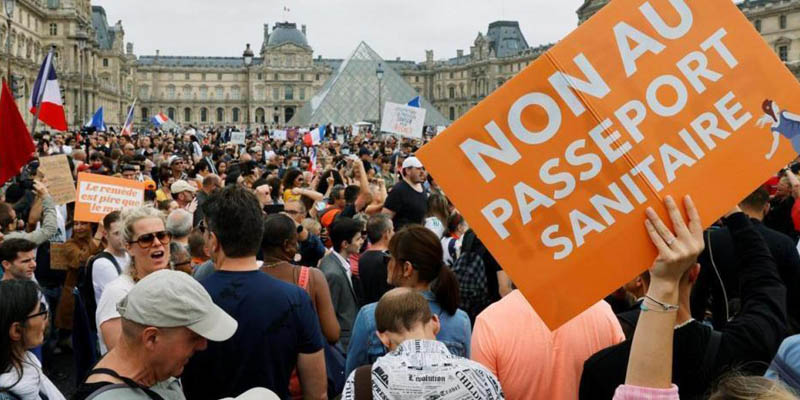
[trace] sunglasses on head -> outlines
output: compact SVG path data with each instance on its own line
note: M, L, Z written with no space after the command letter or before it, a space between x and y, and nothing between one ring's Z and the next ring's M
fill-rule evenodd
M129 242L132 243L137 243L142 249L146 249L152 247L156 238L158 239L160 243L165 245L170 243L172 236L169 232L163 231L154 232L141 235L138 239Z

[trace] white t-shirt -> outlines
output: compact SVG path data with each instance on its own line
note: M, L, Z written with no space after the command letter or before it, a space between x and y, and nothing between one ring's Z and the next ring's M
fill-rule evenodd
M8 372L0 375L0 387L7 387L14 385L10 391L23 400L41 400L40 393L45 395L50 400L65 400L65 398L56 387L42 371L41 363L34 354L28 351L24 355L23 367L21 380L17 384L18 375L13 368Z
M92 278L96 304L99 304L100 299L104 289L109 283L119 277L117 270L111 261L106 258L98 258L94 263L92 267ZM126 251L121 258L112 254L119 266L122 273L126 272L130 261L130 257Z
M97 305L96 318L100 354L103 355L108 352L100 327L103 322L121 317L116 308L118 302L124 298L134 286L132 278L127 274L123 274L109 283L104 289L101 297Z
M436 234L439 239L443 238L445 231L445 227L443 223L436 216L426 217L425 221L424 226Z

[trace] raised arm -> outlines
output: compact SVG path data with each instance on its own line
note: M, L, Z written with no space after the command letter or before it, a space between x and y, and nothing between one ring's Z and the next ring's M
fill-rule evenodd
M678 398L677 388L672 386L672 364L674 325L677 317L680 281L684 274L696 264L697 257L704 247L700 218L689 196L684 198L684 204L689 220L688 227L677 205L671 197L667 195L665 205L675 231L674 235L651 208L646 210L647 217L645 224L648 235L658 251L658 255L650 269L651 284L644 302L632 343L626 376L625 385L617 389L615 399L638 398L630 396L632 387L639 387L635 391L645 388Z

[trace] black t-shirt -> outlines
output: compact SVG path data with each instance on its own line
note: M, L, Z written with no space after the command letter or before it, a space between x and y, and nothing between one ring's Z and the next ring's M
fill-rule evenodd
M789 236L797 244L800 234L795 229L792 217L792 210L795 200L792 196L787 196L782 198L773 198L770 202L770 210L763 220L764 224L768 227Z
M377 302L383 294L393 287L387 283L387 270L388 256L386 252L382 251L371 250L365 252L360 256L358 264L360 280L363 288L363 304L367 304Z
M423 192L418 192L408 184L405 180L402 180L394 186L388 196L383 206L395 213L393 219L394 227L396 231L409 224L423 224L427 208L427 193L423 188Z
M113 383L107 382L97 382L95 383L83 383L78 386L74 394L72 395L71 400L84 400L94 393L96 391L106 386L113 385Z

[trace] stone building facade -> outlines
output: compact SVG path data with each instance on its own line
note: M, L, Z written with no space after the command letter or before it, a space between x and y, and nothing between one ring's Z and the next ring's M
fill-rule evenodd
M456 51L456 57L443 60L435 61L433 51L426 50L426 61L421 63L405 63L395 67L418 93L427 98L444 116L452 121L458 118L528 65L551 46L549 45L534 47L529 46L516 21L498 21L490 23L486 34L478 33L467 55L460 49Z
M293 23L284 22L275 24L271 31L268 25L264 25L264 39L259 52L248 69L244 64L244 57L180 57L156 55L139 57L137 63L137 121L145 124L149 117L160 111L178 123L201 125L222 124L247 125L249 112L251 124L282 125L288 123L299 108L313 97L344 60L315 57L306 37L306 26L299 28ZM417 92L429 100L446 118L456 119L540 55L548 46L530 48L515 21L499 21L490 24L486 35L479 33L468 54L458 49L456 57L435 62L433 51L426 51L426 61L421 63L400 59L386 60L386 64L402 75Z
M299 28L293 23L276 23L271 31L265 23L263 43L249 66L245 65L245 57L183 57L155 55L139 57L137 63L137 120L144 123L156 112L163 112L178 124L210 125L225 124L246 125L248 121L252 124L284 125L304 103L309 100L326 81L340 60L314 59L313 52L306 39L306 26ZM243 50L253 52L248 43Z
M287 22L264 26L264 36L260 47L249 49L253 54L252 63L246 67L243 57L185 57L156 54L136 57L131 44L123 42L125 33L121 21L109 26L103 7L91 6L90 0L17 0L9 32L6 23L0 24L0 76L7 76L6 61L10 58L12 71L20 86L18 106L24 110L41 61L50 47L54 46L56 64L68 121L73 128L86 120L97 107L104 106L107 125L122 125L128 106L136 97L135 122L145 126L152 115L162 111L180 125L285 125L305 102L313 98L344 60L316 57L306 37L306 27ZM497 21L489 24L487 31L478 33L467 52L459 48L453 58L436 59L432 50L426 50L424 62L397 59L385 61L447 118L454 121L549 49L549 45L529 46L516 21ZM800 0L745 0L738 5L777 53L799 77L800 69ZM610 0L585 0L577 11L579 23L584 22ZM11 40L11 53L6 52L6 38Z
M17 82L18 106L21 110L27 109L28 99L42 61L50 48L54 48L55 62L67 119L70 126L75 126L90 117L96 108L103 106L107 124L121 124L133 91L135 62L131 45L124 51L124 32L121 21L110 27L103 7L92 7L89 0L17 0L11 19L11 28L9 33L6 10L2 9L2 22L0 29L0 74L4 79L8 76L7 63L10 58L12 74ZM83 103L79 110L81 87L83 81ZM23 116L29 123L32 116L24 111ZM9 37L11 46L10 54L6 49ZM84 72L81 80L81 68Z

